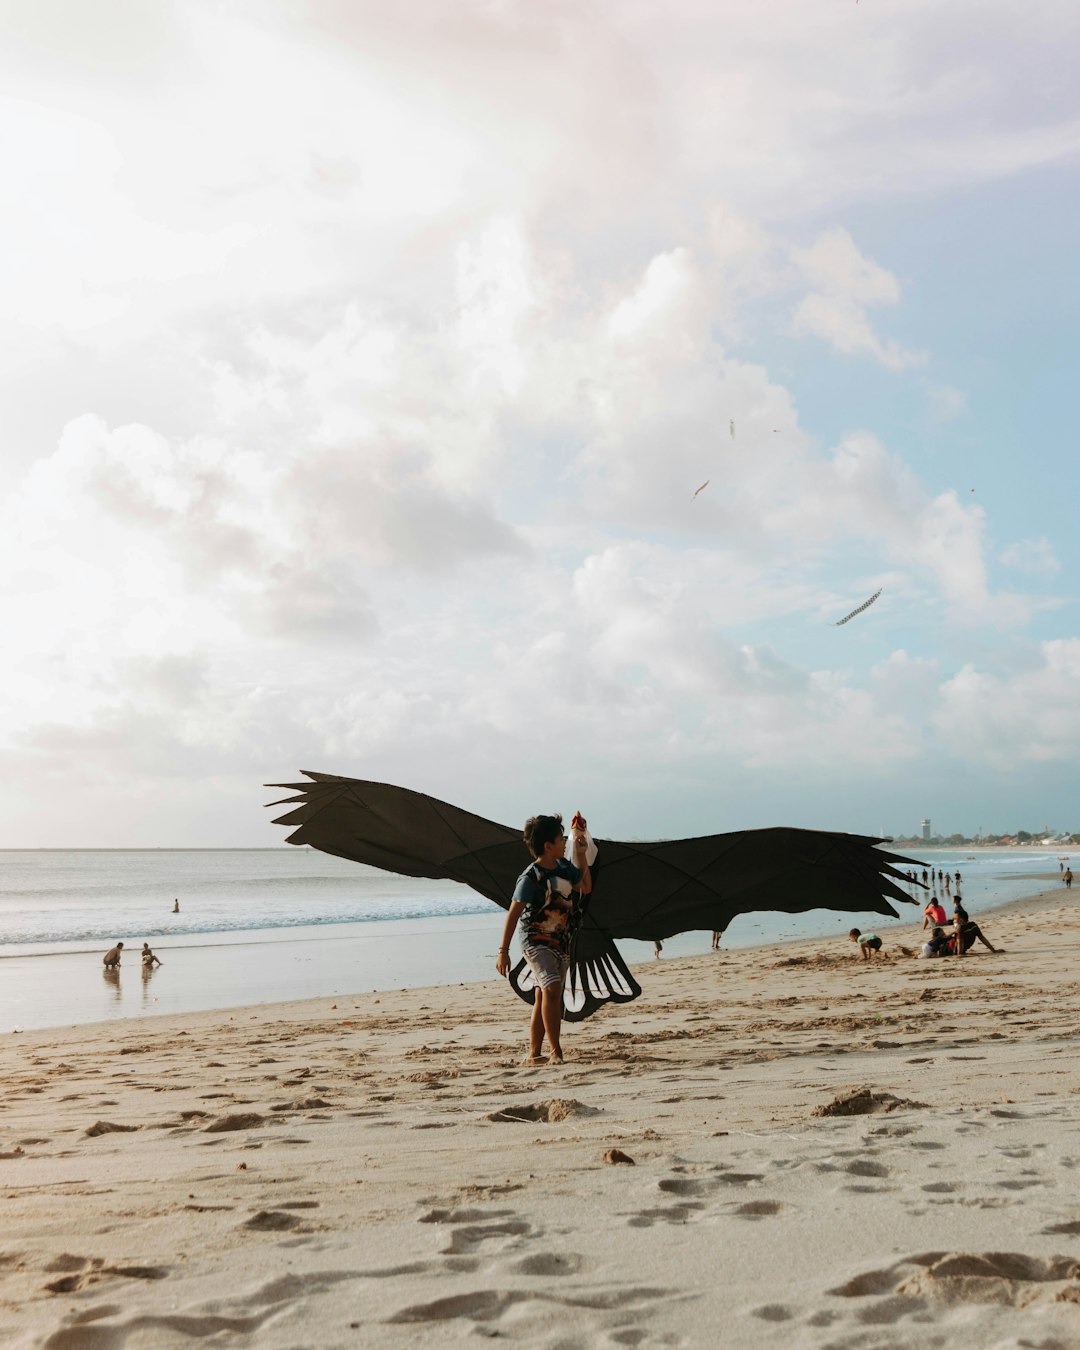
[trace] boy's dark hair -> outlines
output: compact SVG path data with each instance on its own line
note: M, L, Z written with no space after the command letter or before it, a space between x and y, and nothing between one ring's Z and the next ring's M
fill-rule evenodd
M857 938L861 935L861 931L857 928L853 928L849 930L849 937Z
M936 938L940 938L945 936L943 930L940 926L935 926L932 931L932 937Z
M561 815L539 815L526 820L523 832L523 837L532 857L538 858L542 855L545 845L556 840L563 832L563 823Z

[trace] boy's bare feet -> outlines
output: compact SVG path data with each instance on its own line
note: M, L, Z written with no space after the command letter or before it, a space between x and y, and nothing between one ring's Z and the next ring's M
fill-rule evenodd
M527 1054L521 1062L520 1067L540 1066L546 1062L542 1056L538 1055Z
M548 1062L551 1065L561 1065L565 1062L561 1051L555 1051L550 1056Z

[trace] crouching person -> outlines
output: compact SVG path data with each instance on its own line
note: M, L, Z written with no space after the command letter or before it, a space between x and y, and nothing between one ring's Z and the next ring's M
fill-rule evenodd
M849 940L858 944L862 959L870 959L882 952L882 939L875 933L864 934L857 928L852 928L849 932Z

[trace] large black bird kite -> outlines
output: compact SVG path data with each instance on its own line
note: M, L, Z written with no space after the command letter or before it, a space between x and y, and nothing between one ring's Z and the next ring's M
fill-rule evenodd
M908 879L892 865L914 861L876 849L877 838L794 828L770 828L670 841L628 842L597 840L598 855L592 867L593 890L579 906L564 997L564 1018L583 1021L607 1001L629 1002L642 992L611 939L622 937L653 941L691 930L723 931L737 914L765 910L793 913L820 908L900 917L886 897L914 904L891 878ZM495 823L422 793L392 785L302 770L309 782L272 785L298 794L271 804L300 803L273 823L295 827L286 841L404 875L462 882L507 910L517 878L531 861L519 830ZM526 1002L533 1003L531 972L524 960L510 974L511 985Z

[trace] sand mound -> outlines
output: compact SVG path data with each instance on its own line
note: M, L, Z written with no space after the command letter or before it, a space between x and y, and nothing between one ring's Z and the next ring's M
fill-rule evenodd
M96 1137L107 1133L120 1132L132 1132L138 1129L138 1126L122 1124L107 1121L99 1120L87 1128L83 1133L88 1137Z
M925 1103L897 1097L887 1092L879 1092L867 1087L862 1087L841 1093L828 1103L814 1108L811 1113L814 1117L829 1117L887 1113L898 1109L926 1107Z
M205 1127L205 1132L227 1132L254 1128L264 1123L265 1117L256 1113L236 1113L224 1116Z
M487 1120L494 1122L530 1123L534 1122L557 1123L574 1116L583 1116L597 1114L596 1110L576 1100L557 1098L530 1104L517 1105L500 1110L488 1115Z

